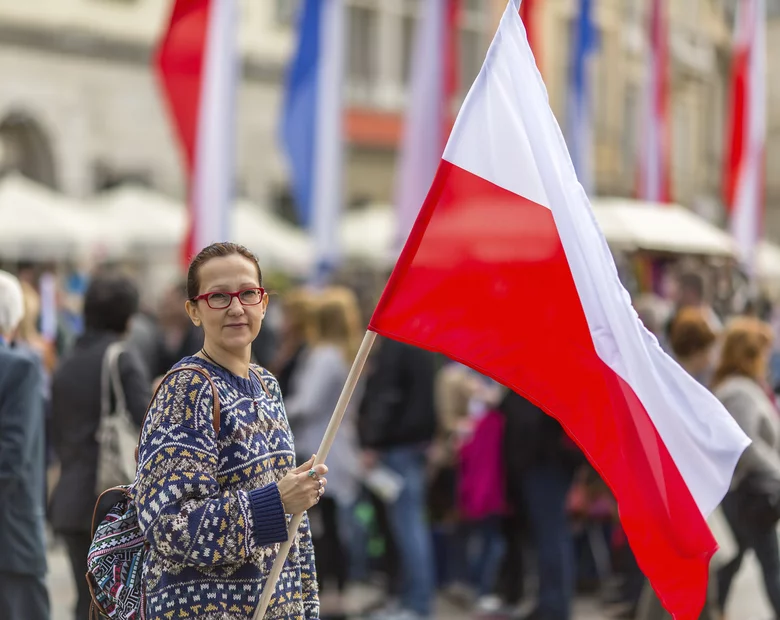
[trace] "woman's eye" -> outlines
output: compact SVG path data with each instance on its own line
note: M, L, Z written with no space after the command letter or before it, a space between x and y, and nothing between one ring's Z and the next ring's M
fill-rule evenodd
M228 294L220 293L214 293L209 296L209 302L216 304L222 304L226 302L229 298Z
M247 301L256 301L259 293L255 290L248 290L242 292L240 296L241 296L242 300Z

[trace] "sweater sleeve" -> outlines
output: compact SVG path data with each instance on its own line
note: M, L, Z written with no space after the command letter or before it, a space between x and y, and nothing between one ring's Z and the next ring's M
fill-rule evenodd
M259 547L285 541L287 537L286 520L277 486L273 483L252 491L222 490L217 480L218 452L213 424L213 394L209 382L197 372L183 370L167 377L150 408L143 431L139 454L139 468L134 493L139 508L138 519L147 541L158 553L180 564L201 567L243 562Z

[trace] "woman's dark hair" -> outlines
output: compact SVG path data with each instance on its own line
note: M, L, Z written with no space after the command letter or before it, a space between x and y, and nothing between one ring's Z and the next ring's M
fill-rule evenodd
M187 276L187 295L188 299L192 299L200 294L200 288L199 271L201 266L213 258L226 257L232 255L240 255L250 260L255 264L257 271L259 285L262 286L262 274L258 259L252 252L242 245L230 242L220 242L212 244L200 251L190 263Z
M87 328L105 330L121 334L125 332L132 316L139 310L139 292L134 282L126 276L119 274L97 274L91 281L85 294L84 307L85 324Z

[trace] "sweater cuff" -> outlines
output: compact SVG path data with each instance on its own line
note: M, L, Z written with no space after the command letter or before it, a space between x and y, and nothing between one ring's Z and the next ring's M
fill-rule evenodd
M288 539L287 522L280 494L276 483L272 483L249 492L249 497L254 523L253 532L257 545L262 546L284 542Z

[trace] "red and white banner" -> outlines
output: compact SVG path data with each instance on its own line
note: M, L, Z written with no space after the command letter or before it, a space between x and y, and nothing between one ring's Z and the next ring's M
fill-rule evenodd
M421 12L416 33L410 71L409 101L405 118L404 133L398 163L396 197L398 218L397 249L401 248L409 233L436 172L453 120L451 108L457 87L457 23L460 0L426 0L420 4Z
M182 250L182 260L186 265L192 256L212 242L229 240L229 215L233 189L236 91L238 82L239 59L237 48L238 7L235 0L176 0L168 27L156 53L155 64L184 156L188 187L189 226Z
M749 440L717 399L670 358L641 323L620 280L609 249L578 179L529 47L518 12L519 0L511 0L480 72L461 109L429 192L368 328L387 337L442 353L508 386L559 420L614 492L623 526L641 569L676 620L696 620L703 605L708 581L708 563L717 546L705 520L728 490L735 465Z
M648 65L644 93L643 115L640 128L642 139L639 150L638 198L653 202L667 203L671 201L670 157L669 94L668 27L664 0L651 0L651 10Z
M737 8L730 93L730 130L728 136L724 191L732 235L736 239L742 263L749 274L753 275L756 251L763 223L764 176L766 129L766 5L765 0L740 0Z

